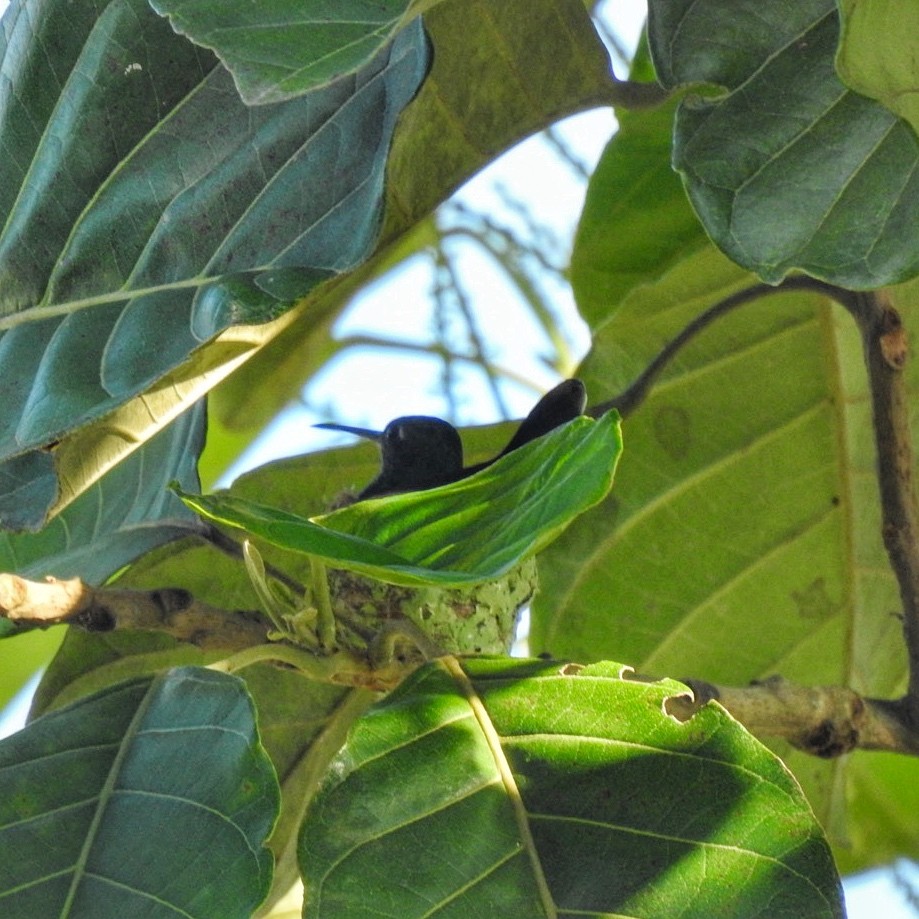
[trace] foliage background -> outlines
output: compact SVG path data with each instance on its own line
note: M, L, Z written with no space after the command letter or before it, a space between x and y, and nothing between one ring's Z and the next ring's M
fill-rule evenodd
M845 682L875 693L894 694L903 676L893 588L878 542L858 342L837 309L814 297L782 296L743 311L687 348L627 432L630 459L611 502L559 543L539 601L546 613L535 618L534 643L560 655L621 657L649 672L737 681L778 671L814 682ZM656 114L624 115L624 129L600 163L575 252L571 275L595 337L592 350L581 370L595 399L618 392L685 319L751 279L706 242L666 165L672 106ZM501 413L519 414L531 390L518 378L544 384L549 379L480 347L493 341L489 317L462 312L468 306L451 286L450 237L485 238L494 230L459 208L436 221L425 221L372 269L375 273L415 255L433 265L435 352L446 401L444 414L459 421L491 420L461 401L471 388L468 365L487 365L486 385ZM899 821L912 809L889 790L916 787L914 763L861 755L842 765L791 759L823 821L843 837L843 796L857 821L851 868L915 851L915 828ZM276 367L258 404L245 403L237 415L226 410L248 384L245 372L217 393L202 474L211 482L252 435L324 360L364 340L334 344L325 338L337 308L313 326L305 344L280 346L250 367L248 380ZM351 364L337 378L318 379L306 398L328 415L378 426L393 414L432 409L403 401L417 382L388 390L383 409L360 395L358 413L345 402L343 379L366 376ZM578 345L563 340L568 317L551 316L555 281L537 280L519 267L540 253L505 258L530 294L530 305L547 334L548 363L560 376L572 372ZM7 699L57 639L50 635L20 640L4 675ZM596 620L581 622L566 610L596 605L597 596L620 610L641 610L610 627ZM651 162L662 180L650 191L622 172L622 149L645 176ZM614 539L596 545L594 521L614 515L619 526ZM915 285L903 284L895 294L909 321ZM600 228L611 219L610 191L618 237L610 242ZM346 472L356 478L373 464L371 452ZM533 228L528 217L513 213L518 236ZM634 575L611 582L599 572L627 569ZM622 239L627 237L630 272L621 272ZM614 317L596 312L612 298L619 305ZM727 385L740 368L746 386ZM887 839L885 851L871 850L872 840ZM756 418L754 426L722 421ZM501 363L513 364L507 375L495 370Z

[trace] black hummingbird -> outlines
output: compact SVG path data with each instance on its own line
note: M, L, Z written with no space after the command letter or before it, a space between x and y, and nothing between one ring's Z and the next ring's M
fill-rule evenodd
M405 416L392 420L382 432L332 423L317 424L319 428L342 431L379 442L381 452L381 470L377 477L359 493L358 500L403 492L427 489L454 482L480 471L508 453L582 414L586 405L586 392L582 381L573 379L564 381L543 396L519 427L505 448L491 460L466 467L463 463L463 448L458 432L451 424L439 418L427 416Z
M377 477L359 493L358 500L403 492L427 489L454 482L463 477L463 448L458 432L451 424L439 418L427 416L404 416L389 422L382 432L332 423L321 423L315 427L346 432L378 442L381 452L381 470Z

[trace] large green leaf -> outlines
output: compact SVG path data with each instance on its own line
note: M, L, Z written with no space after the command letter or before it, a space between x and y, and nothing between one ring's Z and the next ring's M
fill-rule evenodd
M453 586L494 580L550 543L575 517L599 501L609 491L621 448L617 416L613 412L596 422L581 417L515 451L474 476L441 488L365 501L312 520L275 508L223 494L208 496L181 495L189 506L215 521L244 530L284 548L315 555L340 568L347 568L392 584Z
M281 786L281 810L268 844L276 858L271 900L283 894L296 879L296 840L303 812L328 764L342 744L347 729L355 717L373 701L372 693L310 680L298 671L261 663L242 670L246 688L256 705L259 736L270 758ZM139 632L87 633L71 629L36 693L31 716L45 714L129 679L151 678L168 666L202 664L220 655L206 655L190 645L182 645L165 635Z
M32 578L41 578L51 575L60 578L78 577L97 585L128 563L158 545L200 530L197 519L167 487L171 479L177 478L186 488L195 489L198 484L196 459L203 445L205 405L199 402L104 476L38 533L18 533L0 532L0 570ZM7 504L3 518L8 521L23 509Z
M660 81L669 87L695 83L717 84L728 91L715 99L688 99L679 107L675 126L673 164L683 175L689 196L708 233L731 259L775 283L795 268L846 287L873 288L910 278L919 271L919 144L911 128L882 105L846 89L833 68L840 26L835 0L764 4L755 0L658 0L649 6L649 38Z
M393 243L340 285L323 288L308 311L217 389L214 409L229 430L259 430L289 400L297 397L304 383L335 350L329 331L335 315L359 286L408 257L431 239L425 225L432 210L463 182L515 142L569 114L608 102L610 87L609 59L582 0L444 0L425 13L424 22L434 47L432 68L412 105L405 110L394 137L387 184L387 208L382 240ZM557 63L566 62L561 74Z
M645 403L622 423L628 448L618 471L616 493L580 518L540 558L540 590L533 607L532 649L581 660L617 656L647 673L688 675L736 685L777 673L803 684L844 684L870 695L894 698L905 687L906 659L899 619L900 598L882 543L870 415L861 348L853 322L842 310L816 295L781 293L738 309L697 336L669 366ZM596 399L622 391L659 350L707 306L755 280L708 247L686 257L658 278L653 272L627 296L598 336L579 373ZM893 826L902 827L895 811L896 792L865 753L829 764L783 749L819 815L840 845L838 856L849 870L877 862L891 853L863 823L873 800ZM910 327L919 302L915 282L894 291L895 302ZM914 826L898 832L902 854L919 855L919 833ZM919 398L919 369L913 361L907 368L910 392ZM901 768L916 781L919 765L909 760ZM847 799L862 801L846 825Z
M882 543L869 409L860 345L850 319L820 298L783 293L717 322L676 357L646 403L623 423L628 449L617 475L616 494L576 521L540 558L540 592L534 603L531 648L582 659L618 656L646 672L679 674L738 684L777 673L804 684L844 684L880 697L899 695L905 685L906 660L896 611L901 603ZM663 214L662 229L633 217L625 234L615 222L602 223L603 195L613 203L629 190L630 165L622 157L597 169L615 180L605 187L599 180L588 194L590 272L575 274L579 297L602 306L602 290L615 292L594 323L605 322L580 373L597 399L625 390L658 351L706 307L754 280L696 242L681 249L666 244L684 217L678 202ZM785 747L781 749L837 845L837 860L849 872L901 855L919 856L919 832L901 816L900 789L919 780L916 761L901 758L880 770L879 757L861 754L828 764ZM897 289L894 299L910 327L919 301L915 283ZM631 152L650 126L634 140L610 146L605 162ZM654 252L662 235L667 259L629 259L630 253ZM623 122L623 135L655 117L638 114ZM919 375L914 361L908 367L911 394L919 398ZM662 165L667 154L660 136L654 145ZM655 161L650 145L642 149L651 171Z
M838 0L842 19L842 32L836 62L841 78L854 90L879 101L909 122L915 132L919 132L919 63L915 51L915 38L919 31L919 5L892 0L873 0L869 3L852 0Z
M214 51L233 76L242 98L250 105L283 101L357 69L368 61L406 20L412 0L337 0L332 15L327 3L316 0L275 0L256 4L243 0L202 3L197 0L151 0L151 4L161 15L168 15L174 28L197 44Z
M126 682L47 716L0 744L0 770L5 791L0 802L0 839L4 853L0 871L0 906L8 919L42 916L103 917L191 915L216 919L248 918L267 893L272 873L272 856L264 845L278 814L278 782L258 738L252 703L239 679L195 667L170 671L154 679Z
M29 525L39 525L55 503L56 456L40 449L135 398L176 368L191 363L214 384L219 376L201 345L235 323L260 323L278 314L332 273L350 269L372 251L380 224L384 167L396 118L416 90L428 66L428 48L419 22L406 29L359 73L289 102L246 109L228 74L212 57L176 34L143 0L116 0L100 8L84 3L77 14L62 0L45 0L41 12L11 5L0 58L14 90L0 99L0 124L11 172L0 193L1 360L4 368L4 419L0 426L0 469L28 490ZM137 432L122 431L122 454L136 447ZM175 388L170 398L181 403L183 389Z
M716 706L707 706L685 724L666 714L666 700L686 690L675 682L648 683L622 679L619 665L605 664L579 670L548 662L467 661L444 659L423 669L357 722L307 815L299 845L306 890L304 917L486 915L528 918L560 915L658 917L760 916L816 919L843 915L840 886L826 842L794 779L777 759Z

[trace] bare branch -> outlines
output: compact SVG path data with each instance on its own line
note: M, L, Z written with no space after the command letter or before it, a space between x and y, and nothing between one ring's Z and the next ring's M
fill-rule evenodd
M76 578L69 580L48 579L44 582L31 581L15 575L3 573L0 577L0 615L24 629L39 628L66 623L91 632L102 632L125 629L156 630L206 649L237 650L266 642L269 625L256 613L251 611L226 611L196 600L188 591L178 588L167 588L148 591L110 588L95 588Z
M870 391L882 514L882 535L892 568L897 580L902 603L903 625L909 664L908 693L897 704L902 715L915 731L919 731L919 512L913 480L914 459L909 414L909 399L904 372L907 359L907 337L899 315L884 292L844 293L838 300L853 316L861 334Z
M669 713L684 721L709 700L717 700L752 733L760 737L782 738L800 750L822 758L834 758L856 749L895 752L919 756L919 734L901 717L896 704L883 700L865 698L845 687L804 687L796 685L778 676L745 687L718 686L698 680L683 680L694 690L694 700L680 697L670 700Z

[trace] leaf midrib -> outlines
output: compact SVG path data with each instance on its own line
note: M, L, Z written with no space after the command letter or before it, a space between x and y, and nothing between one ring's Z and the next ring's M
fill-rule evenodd
M139 729L154 699L157 680L153 680L150 684L122 737L116 754L98 796L98 803L80 853L73 867L73 878L60 912L60 919L67 919L70 914L81 883L87 874L86 867L93 848L100 833L105 812L114 795L116 783L121 774L126 759L139 733Z

